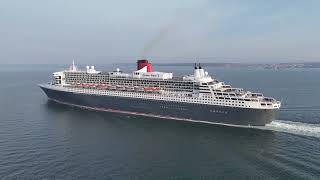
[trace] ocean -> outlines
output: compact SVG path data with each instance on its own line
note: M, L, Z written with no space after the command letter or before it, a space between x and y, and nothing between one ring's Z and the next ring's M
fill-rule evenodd
M176 180L193 179L320 179L320 69L293 69L271 70L252 68L227 68L207 67L206 69L213 77L223 81L235 87L241 87L251 91L261 92L282 101L282 106L277 120L262 128L243 128L186 122L102 112L98 112L71 107L48 101L46 96L36 84L50 81L52 72L61 70L65 65L1 65L0 73L0 179L144 179L153 180L172 179ZM174 72L179 75L192 73L192 66L181 66L157 65L153 68L162 71ZM134 70L135 65L117 64L119 65L98 65L95 69L112 70L118 67L122 70Z

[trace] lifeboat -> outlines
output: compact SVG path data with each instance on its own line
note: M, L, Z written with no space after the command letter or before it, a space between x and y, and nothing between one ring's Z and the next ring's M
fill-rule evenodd
M116 86L112 85L108 85L108 89L112 90L116 90Z
M109 85L105 84L96 84L97 87L103 89L108 89L109 87Z
M125 88L127 89L125 90L130 91L134 91L134 87L130 86Z
M145 86L144 91L149 92L156 92L160 91L160 88L156 87L146 87Z
M97 87L97 84L91 84L87 85L90 87Z
M145 88L141 87L136 86L135 88L134 86L135 91L142 92L145 90L143 89Z
M121 86L118 85L117 84L116 89L123 91L126 89L125 86Z
M109 89L110 86L106 84L106 85L103 86L104 89Z
M103 84L96 84L96 87L102 89L106 86Z

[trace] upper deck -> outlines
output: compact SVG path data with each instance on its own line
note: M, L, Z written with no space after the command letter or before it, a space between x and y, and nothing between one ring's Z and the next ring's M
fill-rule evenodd
M92 65L91 68L87 66L86 70L78 70L74 63L69 70L54 73L54 78L55 84L60 84L66 86L71 86L79 88L84 88L107 89L117 91L139 92L154 93L169 93L188 94L191 96L205 96L223 100L260 102L265 105L274 104L281 104L273 98L265 97L260 93L253 93L240 88L235 88L211 77L208 72L206 72L200 66L195 66L193 74L184 76L175 76L171 73L159 72L148 72L148 65L142 68L132 72L131 74L125 73L119 70L109 72L101 71L97 71ZM149 66L149 70L153 70Z

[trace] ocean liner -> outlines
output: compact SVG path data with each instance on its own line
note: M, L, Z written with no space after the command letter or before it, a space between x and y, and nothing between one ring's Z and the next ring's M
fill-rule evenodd
M39 85L49 99L55 102L77 107L94 110L128 114L178 120L238 126L263 126L274 120L281 103L273 98L263 96L261 93L255 93L239 88L235 88L223 82L211 77L199 64L195 64L194 69L192 74L183 76L175 76L171 73L163 72L155 72L151 63L147 60L137 60L137 69L131 73L124 73L118 67L115 71L109 72L97 71L94 66L88 66L83 70L79 70L73 62L68 70L53 73L53 78L51 83Z

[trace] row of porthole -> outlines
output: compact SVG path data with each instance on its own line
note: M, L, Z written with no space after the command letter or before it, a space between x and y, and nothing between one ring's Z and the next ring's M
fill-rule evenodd
M162 88L170 90L174 89L184 91L189 91L193 89L192 87L183 87L183 88L180 86L176 86L178 87L164 87ZM88 81L85 83L98 83L95 81ZM68 80L67 79L67 83L72 83L72 81ZM152 86L157 86L159 85L155 85L155 84ZM124 85L126 84L121 84Z
M154 82L144 81L120 81L119 83L119 80L112 80L104 78L101 78L97 77L96 79L91 77L84 78L84 76L74 76L68 75L67 80L69 81L73 80L74 81L84 81L84 80L96 82L110 82L119 84L120 82L123 83L131 84L135 82L141 84L154 84L158 85L160 83L162 85L180 86L184 86L191 87L194 85L189 83L183 82L175 82L167 83L160 81Z
M239 105L233 104L228 104L218 103L214 103L214 105L226 105L233 106L237 106L241 107L239 106L244 107L252 107L250 106ZM141 98L145 100L154 100L152 99L146 99L142 96L138 96L138 98ZM103 93L98 93L103 95L105 94ZM115 94L117 95L121 95L120 92L119 94ZM160 99L163 100L168 100L166 99ZM126 96L129 97L133 97L131 96ZM184 102L188 102L186 101L181 101ZM191 101L194 102L196 101ZM82 92L84 92L83 90ZM96 95L98 95L97 93ZM179 102L178 100L177 102ZM209 104L208 102L207 104Z
M236 106L240 106L244 107L244 106L244 105L235 104L231 104L217 103L213 102L215 103L213 103L209 101L191 101L191 102L196 103L202 103L218 105L223 105ZM115 92L116 95L127 95L127 97L138 97L136 96L129 96L126 94L119 92ZM174 100L182 100L182 102L190 102L185 99L180 99L174 98ZM93 93L97 93L97 91L93 90L89 90L89 92ZM139 98L145 98L146 96L142 95L138 95ZM106 93L101 93L101 91L98 91L98 94L108 94L105 92ZM161 98L160 96L160 100L167 100L167 98ZM151 98L153 98L157 97L155 94L153 97L152 95ZM135 93L129 93L132 95ZM147 98L150 98L150 95L149 97L148 95ZM245 106L246 107L252 107L250 106ZM87 92L85 91L80 91L83 92Z
M193 86L193 84L186 84L185 82L179 83L174 82L170 83L156 82L142 81L120 81L120 82L116 80L112 80L101 78L103 79L98 78L94 78L86 77L88 78L80 77L67 77L66 79L69 81L85 81L102 82L108 82L115 83L120 84L118 83L130 84L134 83L145 84L153 85L154 84L159 85L159 83L162 85L180 86Z
M223 100L219 100L217 101L221 101ZM239 103L243 103L245 102L241 102ZM210 99L205 99L208 100ZM228 102L230 101L225 101ZM132 92L131 94L133 94ZM193 97L192 99L194 99ZM155 94L155 96L156 96L156 95ZM201 99L200 98L200 100L201 100ZM193 100L193 102L194 102L194 101ZM210 103L210 102L209 101L209 103Z
M105 93L101 93L101 91L96 91L93 89L87 89L87 91L92 92L98 92L98 94L107 94ZM115 92L114 94L121 95L128 95L128 93ZM191 101L194 102L206 102L210 103L210 101L205 101L201 100L203 101ZM139 95L138 93L138 97L145 97L145 95ZM129 95L133 95L136 93L129 93ZM158 97L157 95L152 95L154 96L150 96L153 97ZM174 100L181 100L181 99L174 98L176 99ZM160 97L161 99L165 99L167 98L162 98ZM182 100L188 100L186 98ZM149 96L148 96L146 97L151 97ZM191 99L196 99L194 98L193 98ZM135 97L134 95L133 97Z
M141 81L123 81L121 82L131 84L135 82L136 82L140 84L157 84L157 86L160 82L163 85L183 86L187 86L189 87L193 85L192 83L188 83L181 81L183 82L171 82L166 83L166 81L160 81L152 82L140 80ZM102 82L100 81L110 82L119 83L119 80L111 80L107 77L96 77L100 79L95 79L95 77L89 77L85 78L83 77L85 76L77 76L67 75L72 77L67 77L68 80L86 80L95 82Z
M95 78L100 78L107 79L113 81L126 81L126 79L120 78L111 78L107 75L100 75L98 74L92 75L85 73L72 73L66 72L67 75L71 77L85 77L94 79ZM170 81L152 81L154 82L171 83L185 83L192 84L193 82L177 81L174 82ZM134 81L141 82L145 81L147 82L151 80L138 79L134 79Z
M247 106L235 104L231 104L217 103L213 103L213 106L214 105L224 105L231 106L246 107L250 107L252 106ZM128 97L132 97L145 99L146 98L142 95L138 96L125 96ZM212 104L209 102L203 102L191 101L194 103L199 103ZM169 100L165 98L160 98L161 101L162 100ZM123 95L120 93L114 93L117 95ZM179 102L190 102L188 101L176 101ZM155 99L155 100L159 100L160 99ZM105 93L101 93L99 94L103 94ZM178 100L180 99L176 99L174 100ZM147 98L146 100L148 100ZM152 98L151 99L152 101Z

